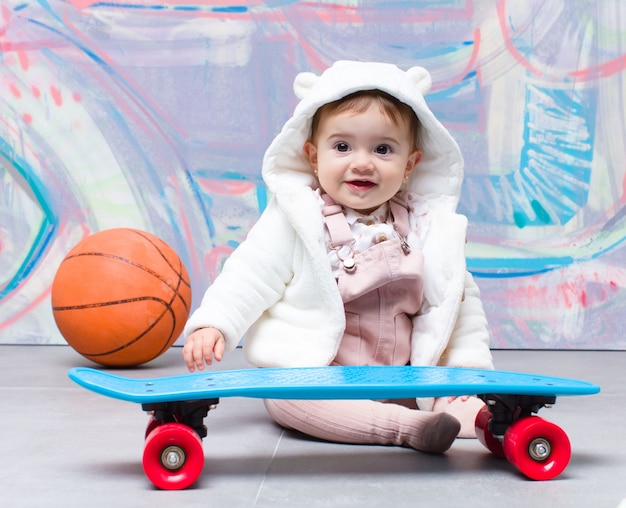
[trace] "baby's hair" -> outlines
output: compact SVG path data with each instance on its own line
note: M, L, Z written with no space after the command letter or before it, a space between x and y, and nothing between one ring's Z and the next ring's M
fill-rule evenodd
M409 127L409 131L414 142L413 149L419 149L419 137L420 123L415 113L411 107L385 92L375 89L369 90L357 91L338 100L328 103L319 108L313 116L310 136L310 140L315 140L321 119L323 115L334 114L338 114L348 111L353 111L357 113L363 113L372 104L378 104L382 113L394 123L398 127L402 121Z

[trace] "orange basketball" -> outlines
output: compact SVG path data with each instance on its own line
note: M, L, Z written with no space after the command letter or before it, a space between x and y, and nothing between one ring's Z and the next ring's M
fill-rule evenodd
M140 230L120 228L96 233L79 242L64 258L55 276L52 286L52 310L57 326L69 345L86 358L103 365L117 367L135 366L152 360L167 350L180 335L189 314L192 295L188 273L180 258L172 248L156 236Z

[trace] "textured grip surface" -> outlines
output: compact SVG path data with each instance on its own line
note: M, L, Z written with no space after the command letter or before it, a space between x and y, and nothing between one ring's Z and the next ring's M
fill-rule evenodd
M583 381L511 372L439 367L389 367L369 366L365 367L343 367L248 369L228 371L218 371L149 379L127 378L88 368L74 368L69 371L70 378L83 387L106 396L136 403L164 402L241 396L246 397L278 399L387 399L411 397L433 397L471 395L494 393L505 394L552 396L567 395L585 395L599 392L599 386Z

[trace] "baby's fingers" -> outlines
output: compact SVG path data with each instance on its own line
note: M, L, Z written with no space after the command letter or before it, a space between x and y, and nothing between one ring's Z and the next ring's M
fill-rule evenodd
M460 399L462 403L463 402L467 402L471 397L472 396L466 395L462 396L452 396L448 398L448 403L452 403L453 402L457 399Z
M212 364L214 344L214 342L206 338L202 341L201 350L201 357L197 359L197 360L202 367L198 366L198 369L201 370L204 368L204 362L207 366Z
M183 358L185 363L187 367L190 372L195 372L195 363L194 356L193 341L188 341L183 348Z
M223 357L225 349L225 341L223 337L220 337L216 343L214 348L214 352L215 358L217 361L221 361Z

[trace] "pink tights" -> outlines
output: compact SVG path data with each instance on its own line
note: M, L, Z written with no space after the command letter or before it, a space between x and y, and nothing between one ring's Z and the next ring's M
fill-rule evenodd
M403 446L430 453L444 453L452 444L460 431L460 424L458 420L446 413L441 412L437 413L413 409L399 403L383 402L368 400L265 400L266 408L273 419L280 425L323 440L343 443L388 445Z

